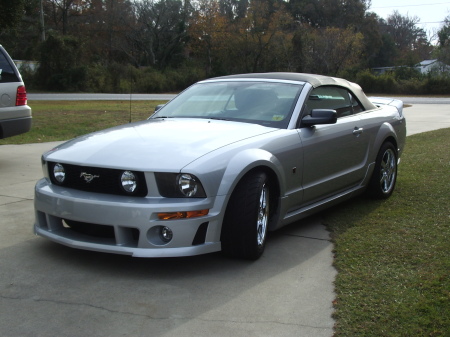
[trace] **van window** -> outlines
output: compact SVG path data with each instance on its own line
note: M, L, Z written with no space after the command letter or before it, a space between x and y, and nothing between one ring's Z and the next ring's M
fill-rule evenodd
M1 51L0 52L0 83L11 82L19 82L19 80L14 71L13 68L8 61Z

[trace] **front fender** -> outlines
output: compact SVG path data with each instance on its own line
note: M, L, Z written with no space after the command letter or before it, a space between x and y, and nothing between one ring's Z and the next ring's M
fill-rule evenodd
M272 154L266 150L258 149L247 149L238 153L230 160L228 165L226 168L218 191L218 195L223 195L230 194L245 174L255 168L262 167L270 169L276 176L281 189L285 184L285 176L280 161ZM283 195L285 191L281 190L281 194Z
M276 178L281 195L285 195L286 178L280 160L267 150L256 148L249 148L234 153L231 157L223 156L215 157L215 160L200 161L194 166L187 167L182 170L199 176L208 196L214 196L216 201L214 207L214 211L224 213L230 197L237 184L250 171L257 168L261 168L271 171L271 176Z

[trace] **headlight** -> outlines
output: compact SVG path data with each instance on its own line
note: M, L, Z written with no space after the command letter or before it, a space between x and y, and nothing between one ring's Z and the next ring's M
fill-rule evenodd
M191 174L185 173L180 174L168 173L155 173L155 176L158 187L159 192L163 197L176 198L190 197L195 198L205 198L206 194L204 190L202 185L197 177Z
M58 163L56 163L53 168L53 176L55 180L58 184L60 184L64 183L66 176L65 169L63 165Z
M130 171L126 171L122 173L121 178L121 185L125 192L126 191L128 193L132 193L136 190L137 186L137 179L134 173Z
M181 192L184 196L189 197L195 196L198 190L199 185L195 177L189 174L180 174L177 179L178 187Z

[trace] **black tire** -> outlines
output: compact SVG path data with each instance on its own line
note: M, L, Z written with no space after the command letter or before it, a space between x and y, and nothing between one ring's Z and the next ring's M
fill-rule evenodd
M379 199L385 199L391 196L395 187L397 176L397 151L394 145L390 142L385 142L381 147L376 159L374 170L368 188L368 192L370 196Z
M256 260L263 254L266 242L268 224L269 220L270 190L269 182L267 174L261 171L247 174L238 184L231 196L225 214L221 234L222 252L229 256L246 259Z

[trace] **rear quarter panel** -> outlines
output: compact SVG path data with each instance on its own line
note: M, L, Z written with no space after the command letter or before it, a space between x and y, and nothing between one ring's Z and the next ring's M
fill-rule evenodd
M368 151L368 159L370 163L375 162L376 157L381 146L389 138L397 146L399 158L404 148L406 133L406 122L404 116L400 113L396 107L388 105L382 105L376 109L368 111L359 115L362 121L363 121L365 132L369 133L370 143Z

